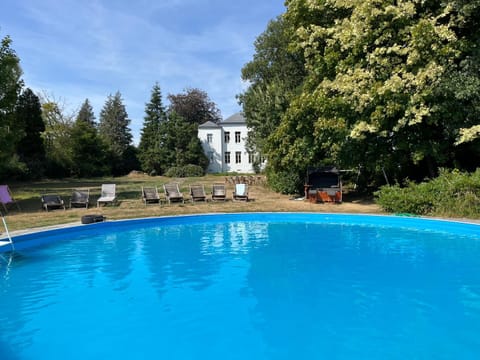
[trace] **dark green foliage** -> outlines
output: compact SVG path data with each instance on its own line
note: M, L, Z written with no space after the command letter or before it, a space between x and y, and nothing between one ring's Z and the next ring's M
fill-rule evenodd
M95 123L95 119L92 107L87 98L81 108L71 131L72 161L71 175L78 177L86 177L110 175L112 166L108 163L111 158L107 146L99 136Z
M21 164L15 154L15 148L18 141L24 136L23 129L15 120L15 108L23 83L21 79L22 72L20 66L20 61L15 52L11 47L12 40L7 36L0 40L0 179L4 179L16 174L26 169Z
M114 96L110 95L107 99L105 104L100 114L99 135L107 145L113 157L111 160L112 166L113 175L120 175L125 174L135 169L131 167L138 162L134 159L135 155L131 148L132 135L129 126L130 122L119 91Z
M187 177L200 177L205 175L204 169L201 166L190 164L183 166L176 166L169 168L165 174L165 176L170 177L178 177L182 178Z
M96 127L95 120L95 116L92 107L87 97L82 105L77 116L76 122L80 122L79 121L83 122L92 127Z
M43 121L41 107L39 98L35 95L31 89L27 88L18 98L15 114L18 125L22 127L24 135L17 145L17 151L20 161L24 162L29 170L27 175L31 178L39 178L43 176L45 169L46 156L45 155L45 149L41 133L45 131L45 125Z
M199 89L193 88L189 88L183 93L175 95L171 94L168 95L168 100L170 101L169 112L174 112L179 116L189 123L200 125L205 122L210 121L216 123L221 120L221 114L215 103L210 100L207 93Z
M165 153L162 148L164 133L162 132L162 128L167 120L167 114L162 102L162 98L160 86L156 83L152 90L150 102L146 104L144 122L141 132L141 136L138 151L138 157L143 171L149 174L154 175L160 174L164 171L165 161L164 159Z
M244 67L242 74L252 85L240 97L251 133L251 148L259 150L266 156L271 173L279 173L278 181L291 182L284 174L290 170L292 177L298 177L306 167L330 164L346 169L362 167L366 184L377 186L384 183L384 171L391 180L402 182L405 177L418 181L426 177L434 177L441 167L473 171L480 163L480 51L477 43L480 38L480 1L421 2L410 0L400 2L363 0L341 1L319 1L288 0L286 13L268 26L267 30L257 40L253 60Z
M439 176L435 179L417 184L411 182L407 182L406 186L383 186L380 190L375 193L377 203L386 211L397 213L408 213L420 215L429 215L478 218L480 217L480 169L473 173L463 173L456 170L452 171L441 170Z
M275 191L285 194L297 194L302 193L304 182L304 176L301 174L293 174L291 169L282 171L272 171L270 167L267 165L266 173L268 181L268 185Z
M265 153L268 140L280 123L282 117L289 105L292 98L297 94L306 74L304 66L303 52L291 49L289 45L293 37L292 29L284 17L279 17L269 23L265 32L258 37L255 42L255 48L256 52L252 61L248 62L242 69L242 79L250 83L250 87L238 97L249 127L248 147L251 152Z
M168 115L168 120L162 127L162 131L164 135L164 140L161 147L162 150L165 154L165 159L167 160L165 168L167 169L173 166L181 167L190 164L198 165L205 169L208 165L208 159L204 153L200 141L197 136L198 130L198 124L188 122L174 112L173 112Z

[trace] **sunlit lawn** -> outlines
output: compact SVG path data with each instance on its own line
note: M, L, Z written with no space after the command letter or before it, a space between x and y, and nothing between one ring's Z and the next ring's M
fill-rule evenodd
M232 201L233 184L226 183L227 191L227 202L200 202L192 203L189 199L189 184L204 184L209 199L212 185L214 182L225 183L225 176L208 175L203 177L189 178L180 178L154 177L138 174L112 178L45 180L45 181L9 183L11 189L15 198L20 204L21 212L11 206L6 220L11 231L61 224L80 222L82 216L88 214L103 214L108 220L183 214L208 213L287 211L322 212L347 212L376 213L380 212L379 208L369 200L361 199L349 199L347 195L343 204L312 204L306 201L292 200L291 196L275 193L262 184L249 185L249 202ZM163 194L163 184L168 182L178 182L186 200L186 204L156 204L145 206L141 199L141 186L157 186L160 194ZM96 200L100 194L101 185L106 183L115 183L117 187L118 202L115 206L110 205L96 208ZM57 210L46 212L42 210L40 196L44 193L55 193L61 195L67 206L67 210ZM88 209L77 208L71 209L68 206L72 190L78 188L90 188L90 205ZM0 227L0 233L4 229Z

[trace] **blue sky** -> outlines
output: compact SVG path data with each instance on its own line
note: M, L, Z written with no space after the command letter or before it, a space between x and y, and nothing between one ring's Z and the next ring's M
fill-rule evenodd
M92 103L97 119L108 95L120 90L131 121L131 127L136 143L143 123L145 103L149 101L151 90L155 82L159 82L164 98L164 105L168 104L166 97L169 93L177 94L190 87L203 89L216 104L225 118L240 110L235 96L247 86L241 80L241 67L253 58L255 38L265 30L269 21L285 11L283 0L260 1L248 0L67 0L0 0L0 39L9 34L13 41L12 47L18 54L24 74L25 85L37 92L44 92L64 105L70 111L77 110L87 97Z

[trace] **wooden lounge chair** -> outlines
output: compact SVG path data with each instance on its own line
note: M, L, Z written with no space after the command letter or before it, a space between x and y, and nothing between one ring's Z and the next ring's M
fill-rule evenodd
M99 207L101 203L102 204L106 204L110 203L113 204L116 200L116 184L102 184L101 192L101 196L97 200L97 207Z
M192 202L198 201L202 201L206 202L206 196L205 192L204 185L190 185L190 195Z
M89 202L89 189L85 190L78 189L74 189L71 196L70 201L70 208L77 207L83 207L88 208Z
M157 187L153 187L142 187L142 199L145 205L150 204L156 204L156 203L160 204L160 198Z
M240 200L248 201L248 185L246 184L236 184L235 186L235 190L233 193L233 201Z
M11 192L8 186L9 185L0 185L0 202L4 208L5 212L8 212L8 205L13 204L17 205L18 210L20 210L20 207L17 201L15 201Z
M66 210L65 204L63 200L59 195L55 194L46 194L41 196L42 208L48 212L50 210L63 208L63 210Z
M174 202L180 202L184 203L184 197L182 193L180 191L179 187L177 183L171 183L167 184L164 184L164 186L165 196L169 204L173 201Z
M217 200L222 201L226 201L226 189L224 184L219 183L215 183L212 187L212 201L216 201Z

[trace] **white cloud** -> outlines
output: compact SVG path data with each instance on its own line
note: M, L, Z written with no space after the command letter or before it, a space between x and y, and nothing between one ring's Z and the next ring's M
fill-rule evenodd
M245 4L243 13L237 14L232 10L224 16L215 12L217 7L227 11L230 4L216 0L164 0L157 2L142 0L133 2L129 0L93 0L81 2L72 0L2 0L0 7L0 22L12 36L14 49L18 52L25 75L26 85L38 90L44 89L66 99L70 105L77 107L88 97L98 115L108 95L120 90L132 122L132 129L137 140L142 123L145 103L149 100L151 88L157 80L160 84L165 102L168 93L177 93L188 87L195 87L206 91L222 112L223 116L228 116L240 109L235 96L246 88L240 78L241 68L253 55L253 41L266 27L267 22L280 12L281 4L274 5L262 4L254 7L252 0L238 0ZM3 20L2 9L5 5L10 10L9 17ZM260 17L260 11L270 11L267 16ZM202 14L192 13L200 9Z

